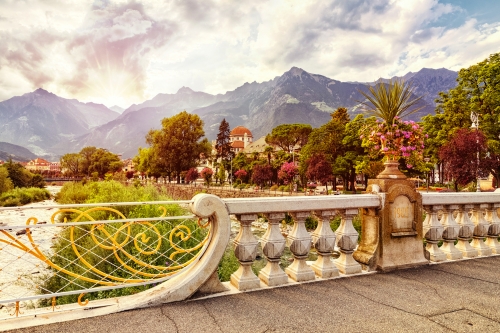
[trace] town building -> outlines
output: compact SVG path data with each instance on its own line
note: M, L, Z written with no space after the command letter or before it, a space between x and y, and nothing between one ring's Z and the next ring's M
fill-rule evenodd
M26 163L25 168L29 170L30 171L50 171L51 169L51 163L41 158L37 158L35 159L30 161Z
M238 153L242 151L247 146L253 142L253 136L250 130L243 126L237 126L231 131L230 135L230 139L232 150L233 152Z
M61 171L61 163L59 162L49 162L50 164L50 170L52 174L59 174Z

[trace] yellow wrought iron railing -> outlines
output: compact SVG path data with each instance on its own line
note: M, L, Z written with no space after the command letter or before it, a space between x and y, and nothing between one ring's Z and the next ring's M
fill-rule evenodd
M0 217L8 221L8 216L29 214L24 224L8 222L0 225L0 304L6 305L10 315L19 316L23 307L46 307L53 311L61 304L76 303L85 307L90 300L136 293L171 278L178 272L192 263L200 256L211 235L211 218L202 219L190 214L184 209L181 216L170 216L168 207L175 205L186 205L187 201L173 202L123 203L48 206L44 207L0 208ZM149 204L152 212L157 211L157 216L137 218L125 215L120 207ZM55 210L47 220L43 221L35 215L42 210Z

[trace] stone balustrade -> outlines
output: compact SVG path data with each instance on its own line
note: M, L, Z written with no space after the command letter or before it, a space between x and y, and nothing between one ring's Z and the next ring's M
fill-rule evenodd
M231 275L231 284L240 291L258 288L262 286L277 286L286 284L290 282L302 282L311 281L317 278L331 278L343 275L362 273L362 265L353 258L353 254L358 245L358 232L354 229L352 219L360 213L360 208L369 209L379 209L381 202L379 196L370 194L352 196L346 195L317 197L258 198L240 199L223 199L229 213L235 215L240 224L240 230L234 241L234 250L240 266L236 272ZM257 220L258 215L264 216L267 220L267 229L260 240L263 254L267 261L266 265L259 273L257 277L250 268L257 255L257 240L253 235L250 227L252 222ZM289 234L285 238L280 226L285 217L285 213L289 214L294 222ZM280 265L286 245L293 256L293 262L283 270ZM318 221L317 229L310 232L306 230L305 223L308 217L315 217ZM341 222L335 233L330 226L330 221L334 216L340 216ZM317 252L317 260L311 263L306 262L312 248ZM336 247L341 255L333 261L331 256Z
M427 214L423 224L426 246L425 244L426 257L433 262L438 262L496 254L500 254L500 245L498 241L500 230L500 219L497 212L500 207L500 193L422 193L422 204Z

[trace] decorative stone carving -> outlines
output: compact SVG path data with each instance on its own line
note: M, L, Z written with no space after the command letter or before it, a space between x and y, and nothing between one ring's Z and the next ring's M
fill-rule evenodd
M236 215L236 217L240 223L240 229L238 234L234 241L234 253L240 264L240 265L237 271L231 275L230 281L237 289L241 291L258 288L260 287L260 281L252 271L251 266L256 257L258 242L252 233L251 228L251 223L257 219L257 214L245 214L243 215Z
M472 210L472 217L471 219L474 224L474 228L473 239L471 243L471 246L476 249L481 256L487 256L492 254L492 249L485 244L484 240L488 234L489 228L489 224L484 217L483 209L488 208L488 204L476 204Z
M474 223L470 220L468 212L473 206L471 205L459 205L459 207L457 215L456 220L460 227L459 231L458 240L456 248L462 252L463 258L471 258L476 257L479 255L478 251L471 246L469 242L472 238L474 230Z
M334 215L334 211L321 211L318 217L318 225L312 234L313 245L318 254L318 258L311 267L316 274L317 275L322 278L330 278L339 276L339 272L337 268L333 263L331 259L331 255L335 247L336 235L331 229L330 224L330 218Z
M422 195L416 190L413 182L402 177L394 177L390 173L385 176L381 174L377 178L368 180L367 193L372 193L375 188L379 189L376 193L380 199L380 210L363 209L363 238L358 249L354 254L355 258L371 269L386 271L429 264L424 254L422 243L423 236L422 221Z
M358 239L358 232L353 228L352 220L354 216L358 215L358 209L346 209L344 210L340 210L341 218L341 223L339 227L336 231L336 244L340 250L340 254L339 259L335 260L335 264L341 273L346 274L354 274L363 272L360 264L354 260L353 253L356 248Z
M268 220L268 227L265 233L261 239L261 242L263 253L268 261L266 265L259 273L259 278L269 286L276 286L288 283L288 277L279 266L279 263L285 247L286 240L282 235L279 227L280 223L285 217L285 213L270 213L268 214L264 214Z
M299 282L313 280L316 278L314 272L306 263L311 246L312 241L310 236L305 227L305 221L310 216L310 212L291 212L290 214L294 220L294 224L291 232L287 239L287 243L294 257L293 263L285 269L286 274L295 281Z
M486 211L486 219L490 224L487 237L485 244L491 249L493 254L500 254L500 245L498 239L500 232L500 219L498 215L498 209L500 206L500 204L490 204Z
M443 209L443 206L431 205L423 207L426 211L428 216L425 220L423 226L423 231L426 242L425 250L430 260L434 262L438 262L446 260L446 255L438 246L439 241L442 239L442 234L444 229L438 219L437 215L439 210Z
M458 209L458 205L444 205L443 208L443 215L441 221L442 226L443 224L443 244L441 249L446 255L447 259L452 260L462 259L463 257L462 252L455 247L455 242L458 238L460 227L455 220L453 216L453 211Z

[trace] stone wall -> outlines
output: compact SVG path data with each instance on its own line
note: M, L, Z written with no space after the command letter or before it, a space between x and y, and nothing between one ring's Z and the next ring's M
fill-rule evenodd
M200 187L202 186L195 187L191 185L165 184L157 185L164 190L173 200L189 200L199 193L206 193L215 195L221 198L242 198L265 197L276 197L287 196L290 194L286 192L263 190L265 191L255 190L224 189L219 187ZM299 194L303 196L303 193Z

